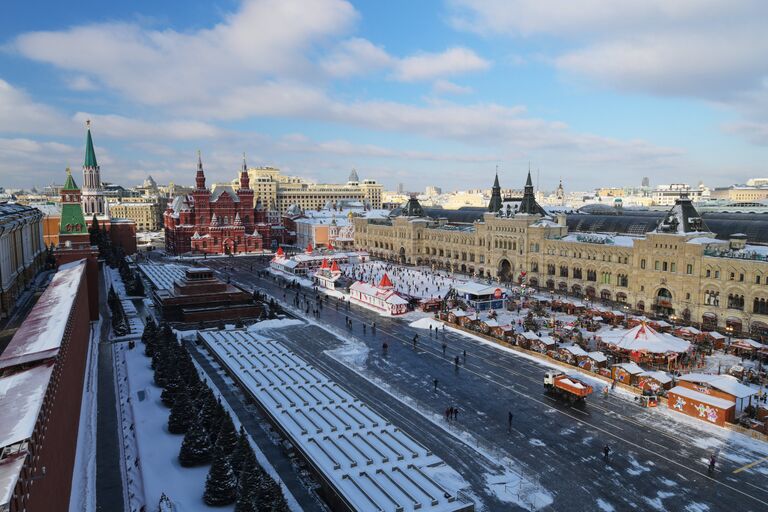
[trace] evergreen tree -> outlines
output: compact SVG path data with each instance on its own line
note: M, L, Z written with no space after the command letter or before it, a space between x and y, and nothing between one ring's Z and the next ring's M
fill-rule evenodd
M99 246L102 244L100 239L101 233L98 220L96 215L94 212L92 219L91 225L88 231L89 231L90 241L90 245L94 245Z
M238 446L239 439L232 420L228 413L224 413L223 420L220 425L216 442L216 450L220 451L230 457L234 454Z
M258 489L256 495L257 503L261 508L261 510L268 510L272 512L284 512L288 510L281 488L271 476L264 472L262 472Z
M259 505L258 501L263 471L257 462L252 449L248 445L248 450L243 453L244 457L238 482L237 495L237 499L235 507L235 512L257 512L267 509Z
M175 369L170 371L166 380L164 389L161 394L161 400L165 405L170 407L175 403L177 394L183 389L183 384L176 370Z
M228 455L220 450L216 450L213 462L207 477L203 499L205 503L211 506L222 506L230 504L234 502L237 494L237 478L231 466Z
M189 394L183 388L177 393L170 412L168 422L168 432L175 434L184 434L187 430L192 422L195 414Z
M211 444L215 444L222 421L224 417L224 411L219 401L214 396L211 392L206 398L201 414L201 418L204 426L209 434Z
M254 454L247 434L243 426L241 425L238 435L237 445L231 456L232 467L239 476L242 474L246 461L250 460L249 456Z
M210 462L212 449L208 434L205 429L199 416L193 414L193 421L189 424L180 448L179 459L181 466L186 467L201 465Z

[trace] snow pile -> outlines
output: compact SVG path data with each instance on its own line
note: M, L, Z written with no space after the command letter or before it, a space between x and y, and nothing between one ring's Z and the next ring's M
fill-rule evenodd
M430 327L434 329L439 329L443 328L443 323L431 317L425 317L410 323L409 326L414 328L425 329L429 329Z
M296 319L287 319L274 319L261 321L251 325L247 327L247 332L258 332L263 330L304 324L304 322L300 320Z

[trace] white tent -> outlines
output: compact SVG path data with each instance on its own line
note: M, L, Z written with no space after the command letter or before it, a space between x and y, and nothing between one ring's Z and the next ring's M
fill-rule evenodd
M655 353L663 354L672 352L677 353L681 353L689 350L690 346L689 342L681 338L665 333L658 332L646 324L642 323L629 330L620 330L610 331L600 336L605 343L616 346L620 349L631 351Z

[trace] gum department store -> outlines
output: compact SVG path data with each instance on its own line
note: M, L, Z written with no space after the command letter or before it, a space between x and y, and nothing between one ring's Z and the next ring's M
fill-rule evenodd
M414 197L389 219L355 218L355 245L381 259L454 271L505 282L526 282L531 286L600 303L612 304L617 308L699 325L707 330L718 329L730 334L750 333L758 338L768 336L768 244L768 235L759 228L766 222L754 216L715 214L699 215L689 198L682 196L668 212L626 212L607 215L571 214L549 214L536 201L529 172L522 198L502 199L497 175L488 209L483 211L424 210Z

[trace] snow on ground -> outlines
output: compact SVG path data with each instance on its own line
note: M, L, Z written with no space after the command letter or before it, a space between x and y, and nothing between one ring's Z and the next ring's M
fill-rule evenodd
M202 500L206 477L209 470L209 465L191 468L180 467L178 456L183 436L171 434L167 431L167 422L169 411L160 400L162 389L154 385L150 359L143 355L141 348L137 346L135 350L124 350L125 363L128 377L127 383L134 415L135 435L138 447L139 465L143 477L146 500L148 510L154 510L163 492L174 502L177 512L212 511ZM231 511L234 506L216 508L216 510Z
M396 291L413 297L424 298L433 298L444 297L451 287L467 282L468 278L459 278L449 275L444 272L433 271L425 267L419 268L407 267L379 261L371 261L367 262L342 266L343 274L361 281L377 284L386 272L392 282Z
M602 499L598 498L596 504L599 510L603 512L615 512L615 508L609 503L605 501Z
M464 443L471 446L493 466L485 475L488 491L504 502L515 503L527 509L535 503L535 509L545 507L553 502L553 496L532 477L524 474L522 469L516 461L505 456L494 453L489 449L484 448L470 433L453 425L447 425L441 415L430 413L428 408L422 406L412 398L404 395L395 390L386 382L369 372L364 365L370 349L363 343L347 336L340 336L332 330L325 328L344 343L338 348L326 351L326 354L351 369L376 386ZM479 511L483 506L481 500L475 496ZM462 478L463 487L469 486ZM517 489L514 493L507 491L512 488Z
M302 320L285 318L286 319L274 319L261 321L253 324L247 327L247 332L257 332L265 329L269 329L282 327L296 325L300 325L305 322L300 321Z
M258 462L264 471L270 475L280 486L289 508L293 512L301 512L302 508L299 504L269 460L249 434L248 435L249 441ZM220 399L223 406L229 413L232 418L236 430L239 431L242 423L232 407L213 381L207 375L194 358L192 360L201 377L206 379L208 385L214 393L216 397ZM219 364L211 355L206 352L201 352L211 363L215 368L220 368ZM221 376L228 382L235 386L234 381L228 376L224 370L220 370ZM291 324L282 324L285 325L293 325Z
M409 325L410 327L422 329L429 329L430 327L433 329L441 329L445 325L441 322L430 317L426 317L412 322Z

